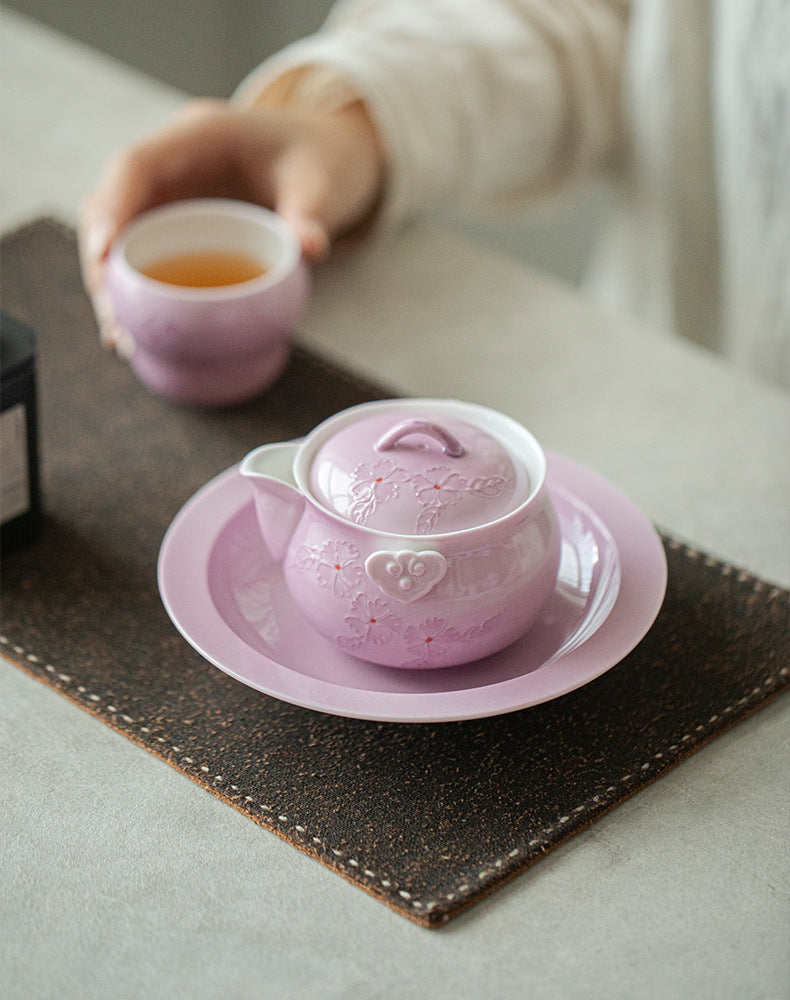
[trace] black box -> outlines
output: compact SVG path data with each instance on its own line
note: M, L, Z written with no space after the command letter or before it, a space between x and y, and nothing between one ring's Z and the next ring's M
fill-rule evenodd
M35 337L33 329L0 311L0 511L2 519L0 546L4 552L31 540L38 530L41 516L41 503L38 446Z

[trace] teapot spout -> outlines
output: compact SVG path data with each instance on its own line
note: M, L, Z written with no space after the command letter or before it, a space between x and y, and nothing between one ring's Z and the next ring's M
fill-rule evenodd
M254 491L254 497L258 523L266 545L275 561L281 562L287 551L291 538L303 512L305 499L295 482L292 469L294 457L299 447L299 442L288 442L261 446L248 454L240 465L240 473L251 481Z

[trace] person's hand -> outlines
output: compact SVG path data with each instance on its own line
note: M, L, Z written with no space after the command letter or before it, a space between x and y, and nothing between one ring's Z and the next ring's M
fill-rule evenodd
M119 152L109 161L95 190L86 198L80 215L79 242L83 281L96 310L104 340L115 344L112 318L105 299L104 282L105 262L111 243L125 225L143 211L174 200L196 197L231 197L258 203L279 213L295 230L306 258L314 261L326 255L334 238L360 225L373 211L383 185L383 158L376 132L361 103L352 104L336 112L321 114L238 107L222 101L203 100L190 103L172 124L139 143Z

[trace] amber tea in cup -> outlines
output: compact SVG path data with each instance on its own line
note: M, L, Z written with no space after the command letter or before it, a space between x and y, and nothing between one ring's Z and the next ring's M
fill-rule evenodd
M140 268L141 273L152 279L172 285L190 287L216 287L235 284L255 279L265 274L269 268L261 260L249 254L244 253L216 250L218 251L192 251L176 253L161 257Z

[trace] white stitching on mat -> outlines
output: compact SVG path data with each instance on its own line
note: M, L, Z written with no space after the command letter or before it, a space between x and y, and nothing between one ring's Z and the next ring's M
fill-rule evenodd
M7 647L8 652L23 658L30 664L43 667L46 672L58 677L65 685L72 682L71 676L58 672L54 666L43 662L36 654L28 653L23 647L11 643L6 636L0 634L0 646ZM76 691L96 707L100 706L115 719L120 719L130 725L142 723L143 719L137 720L122 712L113 704L102 705L103 699L101 695L89 692L85 686L76 684ZM367 878L378 881L384 890L392 888L393 884L391 880L378 877L374 871L367 867L362 867L360 862L354 857L349 857L346 863L354 869L361 869ZM338 859L346 857L343 851L328 846L319 836L312 836L312 843L331 853ZM425 904L418 900L412 900L411 895L405 890L398 889L399 896L410 901L412 906L429 910L436 906L436 902ZM204 776L212 779L215 785L226 781L221 774L211 776L211 768L204 763L195 768ZM273 807L266 803L260 802L257 807L264 812L273 812ZM302 824L294 823L294 829L300 836L308 832ZM177 754L181 754L184 748L170 743L168 749ZM276 816L280 824L290 822L287 814L280 813ZM180 759L183 764L194 765L194 758L183 755ZM138 724L139 733L150 735L150 727ZM155 736L155 741L164 746L168 745L168 740L161 736ZM249 804L254 804L256 799L246 794L242 801ZM230 785L231 789L238 791L238 785ZM345 864L335 861L342 868Z
M40 657L11 642L6 636L0 634L0 645L34 665L39 666L66 684L72 683L72 676L58 671L52 664L43 662ZM602 794L598 794L573 809L572 813L580 816L605 805L611 795L618 792L620 787L633 779L633 772L620 777L616 785L609 785ZM485 881L504 867L509 859L514 860L527 853L522 847L514 847L507 855L494 861L491 866L480 871L475 882L481 889ZM546 850L549 838L570 821L571 815L563 815L553 824L539 831L545 836L529 840L528 847ZM747 695L711 716L707 722L694 727L695 733L701 733L718 721L721 715L725 715L747 704L751 698ZM413 898L407 890L398 888L397 882L394 887L400 897L416 909L428 912L440 904L440 899L424 901ZM762 694L762 689L773 686L790 673L790 667L781 667L776 674L763 680L761 687L755 687L751 693L752 698ZM475 888L467 882L455 887L455 892L442 893L441 900L451 902ZM378 876L366 866L362 870L368 878L376 880L383 889L393 888L392 880ZM109 703L104 709L115 718L119 718L128 724L135 724L135 720ZM338 859L345 857L344 852L329 846L318 836L312 836L312 842L330 852ZM87 691L83 685L76 685L77 692L96 704L102 702L102 696ZM658 750L651 758L640 765L639 772L649 771L654 760L660 761L664 754ZM669 547L675 549L684 548L688 555L698 558L701 554L674 540L668 540ZM678 743L687 743L694 737L687 733L668 749L673 752L678 748ZM767 596L770 601L784 593L781 588L773 587ZM360 868L359 860L350 856L345 863L356 870ZM300 836L308 832L304 826L294 823L294 828ZM271 812L272 806L259 802L259 809ZM290 822L286 814L277 814L280 823ZM181 757L183 764L194 764L193 757ZM213 780L216 785L224 781L223 775L215 775ZM210 768L204 764L198 769L204 774L210 774ZM171 744L170 749L176 754L181 753L181 747ZM140 725L139 732L149 734L149 727ZM254 799L250 796L244 796L243 801L253 805ZM167 740L158 735L156 742L166 744ZM723 572L731 567L718 563ZM443 914L442 921L449 919L449 915ZM238 786L231 784L231 789L238 790ZM335 861L341 867L345 867L344 863Z
M634 777L632 773L621 776L617 785L611 785L606 788L604 796L599 794L572 810L575 815L590 811L604 803L607 797L618 791L618 786L625 784ZM516 846L504 857L494 861L492 867L481 870L476 880L479 885L505 865L508 858L513 859L521 856L525 852ZM528 847L546 849L546 841L572 818L567 815L559 818L555 824L542 830L545 839L538 838L530 840ZM39 665L43 662L37 655L26 653L23 647L11 644L5 636L0 635L0 643L32 664ZM398 894L415 908L429 911L438 905L438 900L426 902L413 899L408 891L396 887ZM778 670L776 675L764 679L762 687L770 687L777 683L778 679L787 677L790 668L784 667ZM135 721L132 717L120 712L115 705L107 705L105 711L131 725ZM467 883L456 887L456 892L444 893L443 900L452 901L457 898L456 893L465 894L473 888ZM73 680L69 675L57 672L56 667L46 663L43 668L48 672L54 674L64 683L69 683ZM336 858L344 858L344 852L327 846L318 836L312 836L312 842L331 851ZM370 868L362 868L367 877L377 879L382 887L386 889L393 887L390 879L379 879ZM78 685L77 690L95 704L102 701L101 696L88 692L84 686ZM694 731L700 733L718 721L720 715L714 714L706 724L697 725ZM735 707L744 705L750 700L748 696L739 699L736 703L721 710L721 714L731 713ZM346 863L357 870L361 863L351 856ZM652 761L646 761L639 767L642 772L650 769ZM294 824L295 830L300 834L307 832L305 826ZM690 741L694 738L688 733L679 738L681 743ZM761 687L756 687L750 693L755 697L762 693ZM210 768L205 764L200 766L200 772L210 774ZM260 802L260 808L270 812L273 807ZM278 821L288 822L288 815L278 814ZM181 747L171 744L170 749L176 753L181 753ZM215 784L224 781L222 774L213 777ZM655 752L653 760L663 759L663 752ZM195 763L191 757L183 757L182 762L189 764ZM140 726L140 732L150 733L149 727ZM163 744L168 742L162 737L156 737L156 741ZM250 803L254 801L251 796L245 796L244 801ZM669 749L676 750L678 744L673 744ZM232 785L233 789L238 790L238 786Z

